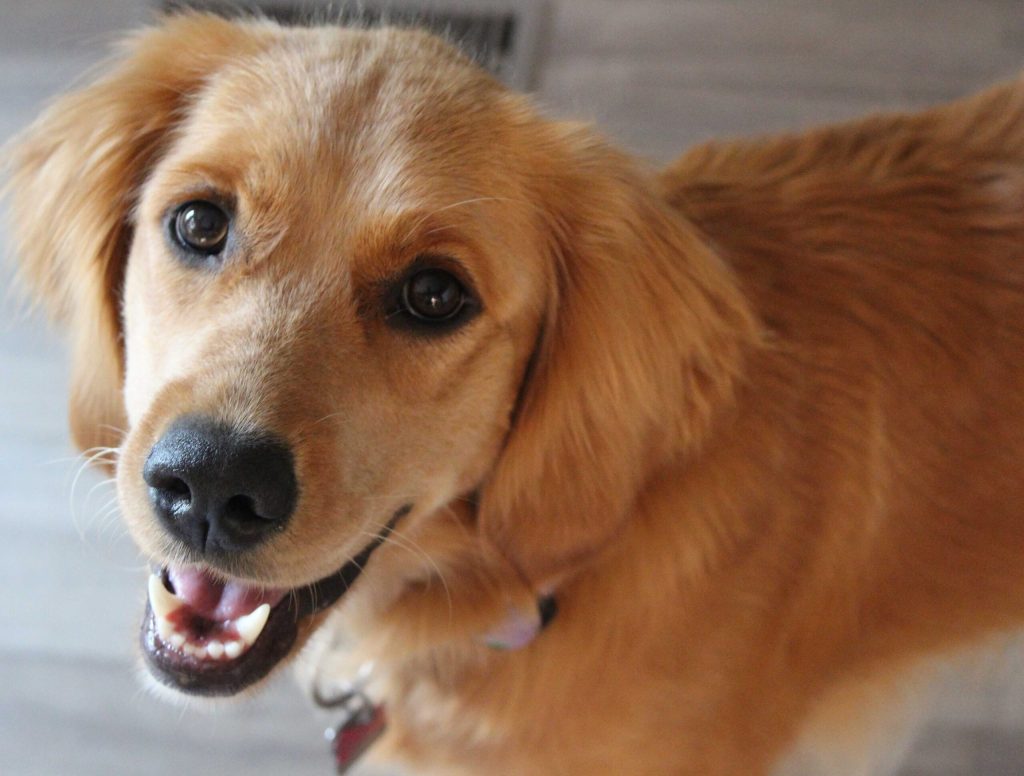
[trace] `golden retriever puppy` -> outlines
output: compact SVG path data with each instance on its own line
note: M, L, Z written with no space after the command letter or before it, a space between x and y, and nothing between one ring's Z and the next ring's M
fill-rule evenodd
M186 14L133 37L105 76L55 103L14 147L9 187L13 230L24 276L73 337L72 433L80 448L116 448L119 504L132 534L155 567L140 639L146 664L159 682L188 694L233 695L289 661L328 616L376 666L372 685L391 722L375 753L405 761L414 773L754 776L771 772L811 730L821 743L869 729L876 712L862 701L924 661L1024 623L1024 81L915 116L886 117L779 139L706 144L657 175L578 125L550 121L442 42L419 31L304 29Z

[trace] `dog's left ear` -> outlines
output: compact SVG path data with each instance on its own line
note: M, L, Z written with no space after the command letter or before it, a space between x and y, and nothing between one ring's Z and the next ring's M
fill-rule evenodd
M481 496L479 519L482 532L537 586L554 583L607 545L621 528L644 484L669 463L697 450L716 414L730 400L745 350L758 337L758 326L728 267L700 238L695 228L663 200L655 178L581 129L565 129L567 159L546 164L541 198L549 215L554 282L547 317L506 446Z
M138 189L187 112L191 101L212 73L234 57L259 51L275 33L270 24L235 24L213 16L190 14L172 18L125 41L123 55L95 82L56 101L14 144L9 162L11 174L5 188L10 204L10 225L22 277L51 314L71 332L72 368L69 414L74 441L83 450L96 446L117 446L126 423L122 397L122 365L120 318L120 290L131 237L131 217Z

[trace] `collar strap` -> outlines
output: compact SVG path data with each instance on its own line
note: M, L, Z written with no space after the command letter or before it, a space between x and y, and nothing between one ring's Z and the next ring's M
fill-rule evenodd
M545 595L538 598L537 605L541 620L540 626L542 631L551 623L558 613L558 605L554 595Z

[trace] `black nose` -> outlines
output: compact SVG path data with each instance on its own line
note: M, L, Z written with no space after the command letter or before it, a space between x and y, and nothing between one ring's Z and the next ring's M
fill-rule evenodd
M157 515L168 531L197 552L213 554L232 554L249 549L283 528L292 514L297 497L297 485L291 452L284 443L270 434L243 432L208 418L197 416L185 416L176 420L152 449L143 468L143 478L149 486L150 499Z

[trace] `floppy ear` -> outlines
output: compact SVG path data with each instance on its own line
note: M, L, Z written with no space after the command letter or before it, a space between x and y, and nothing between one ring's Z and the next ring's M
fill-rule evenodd
M643 485L665 465L697 449L718 410L729 401L746 347L755 341L758 327L730 272L679 213L673 211L658 193L656 180L638 169L637 164L578 130L567 131L572 148L566 172L540 196L550 212L556 284L548 304L548 317L504 452L481 494L480 527L535 586L550 585L608 544L622 526ZM558 163L549 163L545 170L559 170Z
M6 189L10 204L10 224L22 276L53 316L70 330L73 363L70 415L73 438L80 449L117 445L126 423L121 393L123 372L120 326L120 289L131 238L131 216L138 189L184 115L189 101L210 74L231 57L258 50L273 32L269 25L238 25L207 15L187 15L167 20L163 26L141 32L125 42L124 51L107 75L80 91L58 99L14 144L10 161L11 173Z

